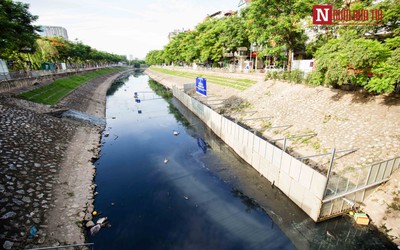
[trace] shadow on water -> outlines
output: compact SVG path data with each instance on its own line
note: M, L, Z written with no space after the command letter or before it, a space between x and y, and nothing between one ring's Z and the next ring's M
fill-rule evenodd
M169 104L168 109L169 109L169 113L173 115L177 121L181 123L184 127L188 128L190 126L190 122L184 117L176 107L172 104L171 99L173 96L172 92L162 85L151 79L149 79L149 83L148 81L149 86L155 93L163 98Z
M107 90L107 94L108 96L112 95L117 91L127 82L129 78L127 76L126 78L120 79L117 80L113 82L109 89Z
M112 95L123 86L128 81L130 76L133 76L134 78L138 78L138 77L143 75L143 70L139 69L135 69L131 71L131 73L124 75L114 81L113 82L110 87L107 91L107 96L111 96Z

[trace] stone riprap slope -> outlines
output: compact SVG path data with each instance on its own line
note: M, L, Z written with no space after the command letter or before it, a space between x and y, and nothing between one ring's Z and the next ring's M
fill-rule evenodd
M68 109L75 109L101 118L105 117L106 91L115 79L125 72L115 72L105 76L99 77L81 86L67 95L55 106L42 105L19 99L12 98L13 93L3 94L0 100L0 247L7 249L22 249L27 247L52 246L85 242L85 234L83 221L90 220L93 209L93 191L95 187L92 182L95 170L92 163L93 158L98 156L100 138L103 127L96 126L74 120L56 118L45 113ZM34 226L38 231L32 230L32 238L30 231ZM18 93L24 90L15 90L13 94Z
M57 173L67 145L74 132L74 125L54 117L37 113L32 111L6 105L0 101L0 208L0 243L6 247L13 245L13 249L22 249L26 243L38 243L43 242L46 236L45 230L46 225L44 216L49 209L54 199L53 194L53 189L57 184ZM29 237L29 231L34 225L38 231L33 237Z

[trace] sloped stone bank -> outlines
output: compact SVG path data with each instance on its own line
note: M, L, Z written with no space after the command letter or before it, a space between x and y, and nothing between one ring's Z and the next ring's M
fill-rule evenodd
M83 221L88 220L93 207L93 194L94 190L93 179L95 172L92 160L98 156L102 127L91 125L86 123L57 118L45 113L57 110L73 108L86 113L105 118L106 91L115 79L121 76L125 72L116 72L103 77L96 78L72 92L59 103L53 107L28 102L12 98L12 94L4 93L0 99L0 226L0 247L7 249L22 249L27 247L50 246L85 242L85 233L83 229Z

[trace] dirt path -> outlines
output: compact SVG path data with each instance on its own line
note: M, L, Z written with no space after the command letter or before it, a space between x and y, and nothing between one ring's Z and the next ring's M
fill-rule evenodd
M80 126L77 129L69 145L62 163L59 175L59 181L60 185L55 189L55 197L57 197L54 208L50 211L48 219L48 230L50 233L48 240L48 245L83 243L85 242L85 232L82 228L82 221L90 221L92 218L94 196L93 195L95 187L93 184L93 178L95 174L95 167L92 162L93 158L97 157L100 149L101 132L103 131L104 127L86 126ZM58 108L67 107L92 115L105 118L106 100L106 93L114 80L122 74L118 73L97 78L82 86L70 94L57 104Z

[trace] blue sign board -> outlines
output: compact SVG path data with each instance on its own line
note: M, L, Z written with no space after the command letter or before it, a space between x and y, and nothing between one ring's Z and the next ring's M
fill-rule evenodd
M202 95L207 96L206 79L204 78L196 77L196 92Z

